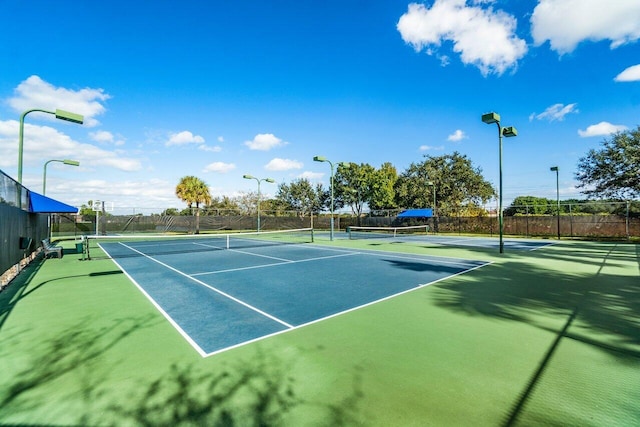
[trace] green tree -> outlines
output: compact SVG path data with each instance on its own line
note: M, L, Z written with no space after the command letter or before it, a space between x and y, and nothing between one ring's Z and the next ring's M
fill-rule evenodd
M555 213L556 209L556 201L554 200L532 196L518 196L513 201L508 208L504 210L504 216L525 215L545 215Z
M395 199L395 192L394 187L398 177L396 169L390 162L385 162L379 169L375 170L372 176L372 180L368 203L370 209L392 209L397 207Z
M335 207L338 208L345 206L349 206L354 214L359 218L363 210L365 203L371 200L372 190L374 183L375 168L368 164L363 163L359 164L353 163L342 163L338 165L337 171L334 177L334 195Z
M305 178L301 178L291 182L290 184L283 183L278 186L278 190L276 195L276 199L280 207L286 210L294 210L302 217L313 212L318 212L325 207L328 196L327 192L320 183L313 186L309 180Z
M257 214L257 209L258 195L257 191L248 191L250 192L245 192L234 198L234 201L239 209L241 214L248 215Z
M190 209L191 209L195 203L196 227L195 233L199 235L200 204L209 204L211 201L211 196L208 187L204 181L194 176L184 176L180 181L175 190L176 196L186 203Z
M207 215L227 216L236 214L239 210L239 206L235 200L227 196L212 198L211 202L207 205L205 211Z
M166 208L161 214L161 215L166 216L178 216L179 214L179 213L178 209L174 208Z
M583 188L582 194L605 198L607 197L621 199L637 198L640 194L640 125L635 130L631 130L614 134L610 139L604 139L602 148L598 150L594 149L590 150L587 155L579 160L575 177L579 181L578 188Z
M399 176L395 188L397 205L408 208L415 208L433 206L433 187L426 183L431 182L435 187L437 210L438 215L449 215L453 214L462 207L476 207L496 196L496 192L492 185L483 178L481 169L473 166L471 161L464 155L455 152L451 154L436 157L427 155L421 163L413 163Z

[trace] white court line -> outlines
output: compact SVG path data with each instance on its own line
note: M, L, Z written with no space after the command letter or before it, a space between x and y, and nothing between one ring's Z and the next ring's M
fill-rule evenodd
M319 257L312 258L295 261L290 261L267 264L254 266L242 267L230 269L220 270L208 272L195 273L190 276L197 276L208 275L240 271L253 269L273 267L282 265L314 261L349 256L361 254L358 252L350 252L344 254Z
M283 258L275 257L267 255L260 254L234 249L227 249L230 251L249 255L254 256L261 257L288 262L293 262L295 261L291 260Z
M120 244L133 251L138 253L143 256L197 283L212 290L217 293L252 310L285 326L288 328L292 328L293 326L286 322L247 303L237 298L203 282L171 266L145 254L121 242Z

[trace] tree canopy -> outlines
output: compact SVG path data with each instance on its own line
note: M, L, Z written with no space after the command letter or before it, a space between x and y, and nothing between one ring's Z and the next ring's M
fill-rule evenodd
M578 163L575 178L579 181L578 188L583 188L582 193L588 196L605 197L622 199L637 198L640 194L640 125L636 129L617 133L604 140L601 149L590 149L586 156L581 158Z
M282 209L296 211L303 217L307 214L314 212L318 212L326 207L329 197L328 193L319 182L314 187L308 179L304 178L300 178L293 181L289 184L283 183L278 186L276 197L278 204Z
M472 207L485 202L496 196L496 192L492 185L483 178L481 169L473 166L472 162L464 155L456 152L452 154L435 157L427 155L421 163L413 163L399 176L395 188L397 205L404 207L434 207L434 187L435 189L436 208L439 215L445 215L463 207Z
M188 207L191 208L195 203L196 211L196 234L199 234L199 226L200 204L209 204L211 201L211 196L208 187L204 181L194 176L184 176L180 181L176 187L175 193L178 198L187 203Z

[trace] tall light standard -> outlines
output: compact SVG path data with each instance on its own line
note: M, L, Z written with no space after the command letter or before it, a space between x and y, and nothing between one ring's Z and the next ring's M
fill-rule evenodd
M431 181L427 181L425 185L431 186L433 189L433 209L432 213L434 220L433 219L434 225L434 233L436 229L436 222L435 224L436 218L436 191L435 182Z
M435 217L436 207L436 192L435 183L432 181L427 181L426 184L428 186L432 186L433 190L433 213Z
M500 123L500 115L494 112L482 114L482 121L487 124L491 124L496 123L498 128L499 140L499 210L498 214L499 216L499 234L500 238L499 249L500 254L504 252L503 233L503 214L502 203L503 199L502 182L502 137L513 137L517 136L517 131L515 127L502 127Z
M18 170L18 183L22 183L23 148L24 120L26 115L32 112L41 112L54 115L58 119L68 121L79 124L83 124L84 119L82 115L58 109L52 111L41 109L31 109L21 113L19 125L19 137Z
M260 225L260 203L261 197L260 188L260 184L262 181L270 183L275 183L275 179L269 178L260 179L251 175L247 174L246 174L242 176L245 179L252 179L257 181L258 185L258 190L257 213L257 230L259 233L261 228Z
M325 157L321 156L314 156L313 160L317 162L326 162L330 164L331 171L330 184L330 190L331 194L330 199L330 240L333 241L334 235L334 175L334 164Z
M43 180L43 193L41 194L45 195L46 191L46 169L48 164L52 162L60 162L66 165L79 166L80 164L78 161L66 159L63 160L53 159L48 161L44 163Z
M555 166L550 168L550 171L555 171L556 173L556 183L557 215L557 237L559 241L561 237L560 230L560 211L559 190L559 166Z

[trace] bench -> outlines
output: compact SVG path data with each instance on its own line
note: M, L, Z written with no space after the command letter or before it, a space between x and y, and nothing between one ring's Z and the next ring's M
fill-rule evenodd
M51 254L56 254L58 258L62 258L63 255L63 251L61 247L55 246L51 243L49 239L48 238L43 240L42 241L43 249L45 257L46 258Z

